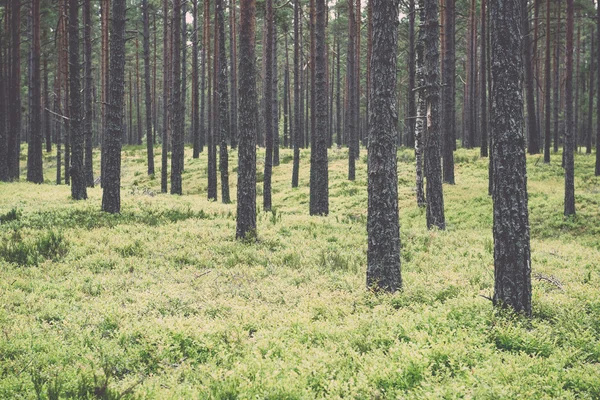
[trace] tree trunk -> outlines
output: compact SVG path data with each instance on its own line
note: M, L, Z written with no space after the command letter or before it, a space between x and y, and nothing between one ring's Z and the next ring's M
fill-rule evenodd
M182 20L181 16L182 12L182 0L174 0L172 24L173 28L173 51L172 68L173 83L172 110L173 116L171 170L171 194L182 195L182 176L184 160L184 133L183 124L182 85L181 77L182 67L181 69L182 62L181 58Z
M534 79L532 61L533 55L531 49L531 43L529 34L530 28L528 13L528 0L522 0L522 19L524 36L523 39L523 56L525 72L524 70L526 93L527 121L528 133L528 150L529 154L539 154L539 149L536 109L535 104Z
M342 146L342 125L341 93L341 77L340 71L341 49L340 42L339 38L336 40L337 44L336 69L337 70L336 83L336 143L339 150ZM339 19L339 13L338 16Z
M92 65L92 32L91 9L90 0L84 0L84 7L83 11L84 15L84 96L84 130L85 146L84 169L84 176L86 187L94 187L93 160L93 134L92 130L93 116L93 88Z
M236 4L235 0L230 0L230 59L231 73L230 78L231 100L231 123L230 136L231 148L234 149L237 147L238 130L238 102L237 95L238 91L237 82L237 33Z
M425 134L425 126L426 108L424 86L425 86L424 71L424 45L425 33L424 24L425 20L424 7L424 0L419 0L419 28L418 37L416 45L416 78L418 90L418 106L416 118L415 133L415 152L416 174L416 192L417 204L420 208L426 206L426 202L423 184L424 179L423 174L423 138Z
M9 181L9 177L7 159L9 151L8 146L6 124L7 109L5 84L8 80L8 75L5 71L4 47L2 23L0 25L0 181L5 182ZM7 13L10 11L7 3L6 8Z
M168 187L168 142L169 106L169 67L170 63L169 54L169 42L170 37L169 30L169 15L168 0L163 0L163 105L162 138L161 163L161 193L167 193Z
M315 38L315 45L316 51L314 59L315 63L314 100L315 108L311 110L315 118L315 131L313 131L313 136L311 152L311 178L310 193L311 191L310 215L327 215L329 210L328 191L327 124L328 117L327 112L327 96L326 71L327 67L326 54L325 16L328 11L325 0L315 0L316 5Z
M574 175L574 161L575 139L573 125L573 48L574 16L574 7L573 0L567 0L567 16L566 39L566 81L565 90L566 112L565 146L564 151L565 175L565 189L564 212L565 216L575 215L575 198ZM590 56L591 58L591 65L593 68L593 45ZM591 122L590 125L590 144L589 148L591 153ZM592 76L594 75L592 67L590 72ZM590 104L590 117L592 112L592 108ZM591 92L594 85L590 85ZM592 30L592 43L594 38Z
M369 94L370 100L368 156L368 209L367 230L368 234L367 269L367 287L392 292L401 289L399 217L398 204L396 146L396 132L397 116L395 112L396 62L398 11L398 1L371 0L373 11L373 52L369 61L372 73L371 85Z
M228 163L228 156L227 141L230 136L230 129L229 94L227 70L227 63L225 37L225 25L223 0L216 0L216 14L217 16L216 27L218 27L218 56L218 95L219 135L220 141L219 152L219 161L221 181L221 188L222 202L226 204L230 203ZM217 56L217 46L215 46L215 56Z
M42 107L43 111L44 119L43 117L45 127L44 130L45 134L46 152L49 153L52 151L52 135L50 107L49 79L48 60L48 55L46 55L43 62L44 76L44 91L43 96L44 98ZM47 41L47 35L44 35ZM2 48L1 43L0 48ZM0 61L0 65L2 64ZM0 124L2 123L0 120Z
M550 12L550 8L551 0L546 0L546 44L545 67L545 88L544 92L545 112L545 127L544 150L544 163L550 163L550 161L551 127L550 129L551 119L551 47Z
M27 166L28 164L27 177L27 181L35 183L43 183L42 146L42 120L41 91L41 80L40 65L41 51L40 26L41 22L40 17L40 0L32 0L31 4L32 10L32 54L31 66L32 100L30 112L31 114L31 131L28 149Z
M70 175L72 179L71 193L73 200L81 200L87 198L87 193L83 167L84 159L84 134L82 124L80 81L79 46L79 5L78 0L69 0L69 54L70 72L69 76L70 92L70 130L72 141L72 155L71 160Z
M440 133L439 124L440 120L439 109L439 55L438 51L439 33L438 0L425 0L425 16L424 25L425 29L424 46L424 65L426 104L427 115L426 136L424 153L425 157L426 190L427 196L427 225L429 230L435 226L439 229L445 229L445 224L442 179L439 147Z
M510 307L517 312L531 315L531 269L526 172L525 139L523 132L522 66L522 21L521 2L514 0L496 0L491 2L491 23L492 79L494 83L492 87L491 133L493 137L494 169L494 187L493 191L495 288L493 299L495 306Z
M109 93L109 83L108 79L109 73L109 28L110 0L100 0L101 12L101 88L101 156L101 187L104 183L106 155L105 152L105 137L107 130L107 105Z
M480 149L480 153L481 157L488 157L488 146L487 127L488 123L487 114L487 77L486 73L487 69L486 38L486 0L481 0L481 34L480 77L480 130L481 134Z
M187 91L187 24L186 20L187 12L187 4L188 0L181 0L181 98L180 109L181 120L180 127L181 125L182 142L185 146L186 136L185 138L186 124L186 113ZM184 168L182 163L182 173Z
M237 208L236 237L239 239L256 237L256 139L257 135L256 128L257 101L255 59L255 12L256 0L240 0L240 36L239 59L239 140L238 163ZM297 5L299 0L295 0Z
M589 88L588 111L588 122L586 132L586 154L592 154L592 134L593 128L592 119L593 113L594 91L595 64L594 56L595 54L595 45L594 28L592 27L591 37L590 58L590 77Z
M289 147L289 136L290 132L289 125L289 72L288 49L288 34L287 29L284 33L285 41L284 39L285 51L285 55L284 78L283 101L283 116L284 118L283 145L285 148Z
M408 130L407 137L405 142L407 147L415 147L415 130L417 110L416 109L415 87L416 71L415 35L415 18L416 14L415 7L415 0L408 0L408 16L409 20L408 37L408 87L407 92L408 114L407 125L408 123ZM447 5L446 12L449 8ZM448 29L447 25L444 29ZM449 50L447 46L445 50Z
M356 19L354 15L354 9L353 0L348 0L348 39L347 62L347 86L348 84L347 99L346 118L345 129L348 140L349 157L348 158L349 163L348 168L348 180L355 180L356 143L358 139L355 114L357 100L355 95L356 91L355 65L356 61L355 53L356 47L356 31L355 27Z
M19 164L20 158L21 108L21 65L20 61L21 57L20 46L21 40L20 33L21 11L20 0L12 0L10 9L11 19L10 23L11 37L11 42L9 46L10 54L10 77L7 98L10 102L9 113L9 119L7 143L7 156L8 174L10 180L19 180L20 168Z
M272 88L272 110L271 108L273 123L273 166L279 166L280 163L279 158L279 149L280 145L279 134L279 111L278 88L277 52L277 27L275 23L273 23L273 31L272 35L273 39L272 55L271 59L272 63L272 75L273 79Z
M597 119L596 142L596 152L595 175L600 177L600 99L597 102ZM596 29L597 33L597 47L596 51L597 61L597 75L598 73L597 82L597 91L600 95L600 5L597 9L597 20L598 28Z
M554 134L554 153L558 152L559 142L560 138L559 131L559 113L560 101L559 97L560 79L560 51L561 23L561 12L562 0L558 0L557 9L558 17L556 27L557 30L555 34L555 49L554 72L553 104Z
M455 57L455 15L456 11L455 0L446 0L444 12L445 16L444 32L444 37L445 43L442 63L443 79L443 87L442 91L443 101L443 108L442 108L444 124L442 146L443 144L443 178L444 182L455 185L454 164L455 128L456 124L455 119L455 104L456 100L455 79L456 72ZM413 110L409 110L411 117L415 115ZM412 118L408 121L414 121Z
M138 40L139 32L136 36L136 52L135 50L136 58L136 81L135 85L136 101L136 119L137 137L136 144L141 146L142 142L142 135L141 108L141 89L139 67L139 38Z
M124 78L125 56L125 36L126 14L126 0L112 0L110 47L110 59L109 80L110 90L108 94L107 115L107 128L105 140L105 147L106 161L105 170L106 176L103 185L102 210L111 213L120 213L121 145L123 133Z
M144 75L145 102L146 134L148 175L154 175L154 153L152 123L152 107L151 86L150 82L151 78L150 73L150 56L149 43L150 39L149 26L149 15L148 0L142 0L143 22L143 41Z
M300 56L300 39L299 35L300 13L300 0L295 0L294 3L294 130L293 140L294 152L293 160L292 183L292 188L298 187L298 182L300 155L300 141L303 130L302 123L302 116L301 107L302 101L301 97L302 89L301 83Z
M574 112L574 121L573 125L575 141L575 148L577 148L582 141L579 134L580 132L578 125L579 123L579 103L580 81L580 57L581 49L580 45L581 41L581 34L580 27L578 24L577 33L576 54L575 77L575 98L574 103L575 107Z
M207 195L209 200L217 201L217 179L215 131L213 125L218 123L214 117L213 108L217 107L214 97L216 91L216 81L212 72L211 66L210 31L210 0L205 0L205 10L206 42L207 55L206 62L208 66L207 76L208 80L207 96L208 102L207 116L208 116L207 138L208 156L208 182ZM213 58L217 58L216 48ZM215 85L215 91L212 90L213 81Z
M265 59L264 92L265 122L265 159L263 189L263 211L271 211L272 204L271 193L271 184L273 160L273 126L272 109L273 105L272 101L273 91L272 84L273 86L273 64L272 60L273 56L273 17L272 0L266 0L265 47L264 55Z

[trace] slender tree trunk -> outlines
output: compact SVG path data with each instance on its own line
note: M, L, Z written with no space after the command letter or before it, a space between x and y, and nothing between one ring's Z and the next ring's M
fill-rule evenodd
M241 20L240 24L239 73L240 77L239 92L239 142L237 198L237 218L236 235L237 239L249 238L256 235L256 120L257 108L255 54L255 10L256 0L240 0L240 12ZM299 1L296 0L296 8Z
M265 45L266 43L264 56L265 60L264 91L265 121L265 157L263 189L263 207L264 211L271 211L272 204L271 193L271 184L273 161L273 126L272 109L273 105L272 101L273 91L273 64L272 60L273 56L273 17L272 0L266 0Z
M193 158L199 158L200 136L200 114L198 64L198 28L199 30L198 21L198 0L193 0L192 3L193 22L192 45L192 132L193 154Z
M108 79L109 73L109 28L110 0L100 0L101 10L101 85L102 88L101 93L101 186L104 186L105 168L106 156L104 151L105 145L105 137L107 130L107 104L109 93L109 83Z
M454 163L455 131L456 127L455 116L455 104L456 100L455 79L456 72L455 57L455 15L456 11L455 0L445 0L445 9L443 10L445 15L444 34L445 45L442 63L443 79L443 86L442 91L443 101L443 106L442 110L443 114L443 178L444 182L455 185ZM411 117L415 115L414 110L409 110ZM408 121L414 121L412 118Z
M84 96L84 132L85 146L84 169L84 176L86 187L94 187L93 158L93 134L92 130L93 116L93 87L92 64L92 31L91 8L91 4L90 0L84 0L84 7L83 11L84 15Z
M370 62L372 55L373 42L372 21L373 18L372 13L372 0L367 0L367 51L366 68L367 66L366 75L366 85L365 108L365 113L363 131L367 136L363 140L368 147L369 123L370 91L372 83L372 74ZM398 144L402 145L402 136L400 133ZM396 129L397 127L397 121L396 123Z
M32 28L32 60L31 64L32 82L32 100L30 112L31 116L31 131L28 150L27 165L28 165L27 176L27 181L35 183L43 183L42 146L42 116L41 93L41 74L40 69L41 47L40 26L41 22L40 17L40 0L31 0Z
M560 83L560 49L561 27L561 14L562 0L558 0L557 9L557 20L555 38L555 49L554 72L553 104L554 106L553 110L554 126L554 153L558 152L559 142L560 138L559 131L559 115L560 101L559 97Z
M417 205L420 207L426 207L426 201L424 192L423 161L423 138L425 135L425 128L426 108L424 86L425 88L424 63L424 51L425 27L424 0L418 0L419 10L419 28L418 37L416 45L416 78L418 90L418 106L416 118L415 133L415 151L416 173L416 191Z
M535 102L534 78L533 73L531 43L529 34L530 28L528 13L528 0L522 0L522 4L523 40L523 50L524 70L526 93L527 121L528 133L528 150L529 154L539 154L539 144L538 140L539 136L537 130L537 120Z
M355 148L354 153L356 160L359 160L360 150L360 143L363 136L360 121L360 106L361 88L360 75L361 65L360 61L361 49L361 33L362 13L361 0L356 0L355 15L356 19L355 28L355 42L356 48L355 52L356 60L354 66L354 71L356 82L354 87L355 105L354 113L355 123L355 139L354 144Z
M161 193L167 193L168 187L168 143L169 105L169 73L170 69L169 48L169 15L168 0L163 0L163 111L161 165Z
M480 77L480 128L481 135L480 152L481 157L488 157L488 141L487 128L488 124L487 113L487 77L486 73L487 69L486 28L486 0L481 0L481 45L480 66L481 70Z
M600 99L597 102L597 118L596 141L596 152L595 175L600 177ZM598 73L597 82L597 91L600 95L600 5L597 9L597 20L598 28L596 29L597 33L597 44L598 48L596 49L597 63L597 75Z
M225 30L224 7L223 0L216 0L216 13L218 21L216 23L218 30L218 64L218 95L219 102L217 103L219 108L219 134L220 142L219 151L220 149L219 159L221 183L221 192L222 202L226 204L230 203L228 163L228 156L227 141L230 136L230 119L231 115L229 109L229 104L230 106L227 70L227 63L225 41ZM215 45L215 56L217 56L217 48Z
M401 289L399 219L397 185L396 132L397 117L395 113L396 62L398 12L398 0L389 1L383 0L371 0L373 11L373 52L370 59L372 78L369 95L370 99L368 158L368 215L367 224L368 240L367 263L367 287L392 292Z
M82 123L80 81L79 46L79 5L78 0L69 0L69 52L70 72L69 76L70 92L70 131L72 139L72 155L70 171L70 176L72 177L71 194L73 199L80 200L87 198L87 193L83 167L84 159L84 135Z
M491 125L493 138L494 166L494 178L495 182L493 195L494 223L493 231L494 239L495 288L493 299L495 306L509 307L520 313L531 314L531 266L527 196L526 165L523 126L522 71L522 21L521 2L514 0L497 0L491 2L492 64L492 78L494 83L492 89Z
M155 171L154 166L154 153L152 123L152 107L150 66L150 56L149 43L150 39L149 26L149 15L148 0L142 0L143 22L143 50L144 72L145 105L146 131L147 158L148 170L148 175L154 175Z
M592 135L593 128L592 119L593 113L594 91L595 64L594 55L595 57L595 45L594 41L595 39L594 34L595 32L592 26L591 38L590 57L590 77L589 88L588 111L588 122L586 132L586 154L592 154Z
M408 123L408 131L406 141L406 147L415 147L415 130L417 110L416 105L415 89L416 69L415 36L415 18L416 14L415 7L415 0L408 0L408 16L409 20L408 37L408 87L407 92L408 114L407 125ZM448 5L446 9L448 11Z
M328 116L327 113L327 96L326 71L327 67L326 54L325 16L328 11L325 0L315 0L316 5L315 38L315 43L316 53L314 58L315 62L314 100L315 108L311 110L315 117L315 131L313 131L313 145L311 149L311 174L312 176L310 190L311 194L310 215L327 215L329 211L328 190L327 125Z
M173 15L173 47L172 51L173 57L173 92L172 101L173 119L172 142L171 171L171 194L175 194L182 195L182 176L184 160L184 139L183 116L182 91L182 82L181 78L182 66L181 54L182 24L182 0L174 0Z
M575 215L575 198L574 175L574 155L575 145L573 113L573 53L574 11L574 0L567 0L567 15L566 38L566 83L565 90L566 112L566 121L564 157L565 165L565 189L564 212L565 216ZM593 66L593 45L591 55L591 65ZM590 143L591 141L591 122L590 124ZM593 67L590 71L593 77ZM592 44L594 35L592 30ZM590 85L590 92L594 86ZM590 105L590 116L592 109ZM591 142L590 147L591 152Z
M128 75L129 76L128 81L128 95L129 99L128 104L128 116L129 122L127 134L127 140L128 138L127 144L130 145L134 144L133 137L133 96L132 77L132 73L130 69Z
M10 102L9 113L9 127L7 141L8 154L7 156L8 174L10 180L18 180L20 173L20 165L19 167L20 155L21 109L21 65L20 61L21 57L20 45L21 41L20 33L21 13L21 9L20 0L11 0L10 14L11 14L10 28L11 32L11 42L9 46L10 52L10 77L7 98Z
M355 95L356 91L355 65L356 61L355 53L356 47L356 31L355 27L356 19L354 15L354 9L353 0L348 0L348 39L347 62L347 83L348 87L347 96L348 102L346 110L346 118L345 129L347 133L349 154L348 179L355 180L355 174L356 146L355 141L358 141L355 113L357 100Z
M289 85L289 72L288 49L288 34L287 29L284 33L285 56L284 77L283 104L284 129L283 134L283 145L285 148L289 147L289 136L290 132L289 125Z
M231 127L230 134L231 148L234 149L237 147L238 133L238 101L237 96L238 92L237 73L237 29L236 6L236 0L230 0L230 57L231 73L230 77L231 97Z
M187 4L188 0L181 0L181 72L181 123L182 141L185 146L186 136L185 137L186 126L186 114L187 92L187 41L188 43L187 34L187 24L186 20L187 12ZM184 168L182 163L182 173Z
M135 85L136 119L137 137L136 144L141 146L142 142L142 132L141 109L141 89L139 67L139 38L138 40L139 32L136 36L136 70Z
M43 98L44 96L43 105L43 111L45 128L44 129L45 134L46 152L49 153L52 151L52 139L51 118L50 109L49 88L49 84L48 55L46 55L43 62L44 76L44 91ZM1 43L0 48L2 48ZM2 64L0 61L0 65ZM2 93L1 89L0 93ZM1 120L0 124L2 124Z
M126 0L112 0L110 47L110 57L109 82L110 90L108 94L107 115L107 128L105 140L105 150L106 160L105 171L106 175L103 186L102 210L111 213L120 213L121 146L123 135L124 79L125 61L125 36L126 14Z
M578 148L579 144L582 142L579 134L580 132L578 125L579 123L579 103L580 81L580 57L581 49L580 45L581 41L581 34L580 27L578 24L577 31L576 55L575 78L575 100L574 121L573 125L575 141L575 147Z
M342 127L343 125L342 120L341 97L341 78L340 69L341 51L340 41L339 38L335 41L337 42L337 46L336 69L337 69L336 84L336 143L339 150L342 146ZM339 12L337 16L339 19Z
M551 128L550 129L551 121L551 49L550 8L551 0L546 0L546 44L545 67L545 88L544 93L545 101L545 127L544 150L544 163L550 163Z
M0 23L0 181L5 182L9 181L9 174L7 160L9 151L8 146L6 125L7 123L7 115L6 88L5 88L8 76L6 72L5 65L6 61L4 55L4 41L2 25ZM8 4L6 4L6 13L10 12L10 8ZM6 19L9 16L5 16Z
M439 146L440 137L439 92L439 55L438 51L439 33L438 0L425 0L425 8L424 67L427 117L425 148L424 150L427 198L427 225L429 230L434 226L440 229L445 229L445 224L441 164Z
M218 107L215 101L216 86L217 84L211 69L210 30L210 0L206 0L205 5L206 18L205 22L207 39L206 40L206 47L208 56L206 60L208 67L207 75L208 79L208 87L207 91L208 105L207 113L208 117L207 143L208 149L208 187L207 194L209 200L217 201L217 178L216 155L216 137L214 127L218 122L214 117L214 108ZM217 59L217 49L215 49L214 58ZM213 81L215 85L215 91L212 90Z
M300 15L300 0L295 0L294 3L294 133L293 137L294 145L293 169L292 176L292 187L294 188L298 187L298 182L300 155L300 144L301 136L303 131L301 106L302 102L301 96L302 90L301 82L300 59L300 39L299 35Z

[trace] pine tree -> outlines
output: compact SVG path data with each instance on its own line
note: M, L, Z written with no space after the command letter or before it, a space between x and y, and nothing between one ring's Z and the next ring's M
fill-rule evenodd
M293 188L298 187L301 138L303 130L302 123L302 111L301 107L302 101L301 96L302 90L300 64L300 34L299 30L300 22L300 0L295 0L294 3L294 130L293 141L294 153L293 160L292 183Z
M144 78L145 103L146 135L147 158L148 170L148 175L154 175L154 154L152 122L152 107L150 65L150 54L149 11L148 0L142 0L143 24L143 44ZM197 0L193 3L197 5Z
M444 12L445 17L444 28L444 37L445 43L442 63L443 79L442 98L443 128L442 153L443 159L443 181L450 184L455 184L454 163L455 131L455 104L456 100L455 79L456 72L455 57L455 17L456 11L455 0L446 0ZM415 114L409 103L409 113L411 117ZM412 117L410 121L414 121Z
M34 183L43 183L42 148L42 116L41 93L41 77L40 64L41 52L40 47L41 43L40 32L41 19L40 18L40 0L32 0L31 4L32 10L32 54L31 60L32 76L31 82L32 86L31 121L31 131L29 143L27 163L28 167L27 174L27 180Z
M573 126L574 122L573 117L573 44L574 22L574 7L573 0L567 0L567 15L566 38L566 79L565 90L566 112L566 120L564 157L565 171L565 189L564 212L565 216L575 215L575 199L574 176L574 161L575 139ZM590 55L593 64L593 49ZM591 123L590 125L590 143L591 141ZM594 76L593 67L590 72ZM594 88L591 84L590 91Z
M228 164L228 156L227 141L230 136L230 129L229 96L225 36L225 26L223 0L215 0L217 21L215 22L218 29L218 40L215 41L218 43L218 54L216 44L215 49L215 57L218 57L217 67L218 79L217 84L218 96L218 103L215 104L218 108L219 127L218 134L220 142L219 149L219 162L221 181L221 197L224 204L230 203Z
M84 176L86 187L94 187L93 160L93 134L92 130L93 118L93 95L92 58L92 37L91 4L91 0L84 0L83 4L84 26L84 119L83 123L85 152L84 159Z

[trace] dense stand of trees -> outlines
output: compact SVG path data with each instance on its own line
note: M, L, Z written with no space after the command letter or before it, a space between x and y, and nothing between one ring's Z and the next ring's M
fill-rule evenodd
M120 157L122 144L146 144L148 175L155 174L155 145L161 145L161 191L182 195L186 143L191 145L194 159L207 149L207 198L217 201L219 171L222 202L229 203L229 149L238 154L238 238L256 230L256 145L264 147L263 211L275 210L270 181L279 164L279 147L293 147L292 188L300 186L300 151L310 147L310 215L328 215L328 148L348 148L348 180L356 180L361 146L367 146L369 194L369 285L392 291L401 287L398 253L396 146L414 147L416 203L425 208L427 227L445 229L443 183L455 184L454 153L457 147L480 147L480 157L489 157L489 191L494 201L494 226L497 278L495 301L530 313L527 281L530 268L524 150L535 156L543 149L544 163L563 145L563 166L565 170L565 216L575 214L574 152L585 146L586 154L596 152L595 174L600 176L600 49L599 9L592 0L462 0L355 1L295 0L288 2L268 0L257 5L255 1L140 0L141 18L126 10L124 0L61 0L54 2L6 0L0 6L0 182L20 179L22 144L27 144L26 180L40 184L44 182L44 153L56 149L56 184L70 184L73 200L87 199L87 188L101 182L103 189L102 210L120 212ZM502 285L520 272L519 296ZM100 148L100 170L94 171L94 148ZM508 210L519 210L517 222Z

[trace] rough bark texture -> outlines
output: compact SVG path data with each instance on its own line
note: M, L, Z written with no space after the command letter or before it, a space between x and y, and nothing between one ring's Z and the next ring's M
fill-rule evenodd
M168 24L169 17L168 8L168 0L163 0L163 109L161 159L161 192L166 193L168 189L168 138L169 102L169 37L170 39Z
M443 58L443 87L442 91L443 99L443 142L443 181L450 184L455 184L454 164L455 130L456 125L455 116L455 104L456 100L455 79L456 72L455 57L455 0L446 0L444 12L445 16L444 35L445 44ZM410 110L410 115L414 116L414 111Z
M109 71L109 28L110 0L100 0L101 12L101 83L101 154L101 186L103 186L105 175L106 154L105 153L105 137L107 130L107 105L109 93L109 83L108 79Z
M240 239L250 236L256 236L256 118L257 111L255 52L255 14L256 0L240 0L240 19L239 68L239 133L237 207L237 214L236 237Z
M524 36L523 39L523 53L526 93L527 118L528 136L528 150L529 154L538 154L540 149L538 140L539 136L537 129L537 122L535 102L534 76L532 62L533 57L529 32L530 27L528 15L528 0L522 0L522 19Z
M416 76L416 63L415 40L415 18L416 14L415 7L415 0L409 0L408 3L409 22L408 39L408 80L407 97L408 111L407 124L408 128L406 140L406 147L415 147L415 130L417 109L416 108L415 82Z
M299 34L300 16L300 7L299 0L295 0L294 3L294 130L293 140L294 152L293 160L292 183L292 188L298 187L298 183L300 155L300 146L301 136L303 131L301 105L302 101L301 96L302 89L301 84L300 57L300 38Z
M326 54L325 17L327 10L325 0L315 0L316 5L315 42L316 51L315 58L315 64L314 101L315 107L312 111L315 117L315 129L313 132L313 138L311 152L311 156L310 215L327 215L329 210L328 191L328 170L327 145L328 141L327 122L328 120L326 71L327 67Z
M595 175L600 177L600 99L597 102L597 115L596 142L596 152ZM598 66L597 71L598 76L597 79L597 93L600 93L600 5L597 8L597 21L599 25L597 31L597 44L598 48L596 49L597 63Z
M154 166L154 155L152 123L152 107L151 86L150 82L151 78L150 73L150 49L149 17L148 0L142 0L143 22L143 47L144 69L144 79L145 101L146 135L148 175L152 175L155 173Z
M439 35L438 4L437 0L425 0L425 17L424 26L425 30L424 47L424 69L426 100L426 134L424 154L425 158L426 191L427 195L427 225L429 229L436 227L440 229L445 229L445 224L443 194L441 164L439 148L440 139L439 90L439 55L438 51Z
M566 38L566 73L565 94L566 108L564 161L565 167L565 185L564 216L575 215L575 198L574 175L574 161L575 139L573 125L574 125L573 114L573 54L574 12L574 7L573 0L567 0L567 15ZM591 123L590 125L590 143L591 141ZM593 66L593 49L591 53L592 59ZM594 75L593 68L590 75ZM593 90L592 85L589 90ZM591 113L591 105L590 107L590 115ZM590 152L591 150L591 142L590 144Z
M558 0L557 7L557 17L555 37L555 53L554 66L553 109L553 131L554 135L553 146L553 152L558 152L560 136L559 133L559 116L560 100L559 95L560 89L560 48L561 26L561 14L562 0Z
M356 149L355 141L358 142L358 137L355 114L357 100L355 94L356 91L355 86L356 82L355 75L355 64L356 60L355 53L355 21L353 0L348 0L348 39L347 62L347 103L345 119L345 128L349 152L348 163L348 180L355 180L355 163L356 157L355 153Z
M6 124L7 109L6 106L6 85L8 74L5 73L4 44L2 24L0 24L0 181L5 182L9 181L7 158L8 154L8 148Z
M184 157L183 107L182 103L181 78L181 28L181 0L174 0L173 15L173 70L172 74L173 78L172 114L173 116L172 145L171 168L171 194L182 195L182 177Z
M126 4L125 0L112 0L110 48L109 88L107 110L107 128L105 140L105 153L106 157L105 172L106 176L103 185L102 210L111 213L120 213L120 183L121 161L121 145L123 134L124 72L125 64L125 38Z
M31 132L29 142L27 164L28 168L27 173L27 181L35 183L43 183L42 148L42 110L41 99L40 46L41 42L40 37L40 0L32 0L31 4L32 8L32 37L31 78L32 90L31 109Z
M236 4L235 0L230 0L230 60L231 72L230 79L231 101L231 106L230 111L231 115L230 138L231 148L237 148L238 128L238 104L237 95L238 91L237 84L237 33Z
M218 77L219 137L220 141L219 152L219 160L221 183L221 192L222 202L226 204L230 203L228 163L228 155L227 142L230 136L229 90L228 85L226 48L225 47L225 30L224 9L223 0L216 0L216 7L218 22L217 21L218 31Z
M595 62L594 58L595 52L595 45L594 28L592 27L591 37L590 58L590 75L589 88L588 111L588 120L586 132L586 154L591 154L592 150L592 135L593 128L592 124L594 96L595 96L594 89L595 67Z
M205 22L207 39L206 40L207 53L208 55L206 61L208 68L207 74L208 80L208 88L207 92L208 104L208 108L207 112L208 118L207 141L208 153L208 180L207 195L209 200L217 201L217 168L216 145L216 130L214 126L219 122L214 117L214 109L218 108L215 98L218 91L216 90L217 83L214 75L211 71L210 28L210 18L209 14L210 6L209 0L204 3L207 4L205 8L206 16ZM215 63L217 59L216 48L213 57ZM216 86L214 91L211 89L213 84Z
M70 92L70 132L72 141L71 154L70 178L72 178L71 191L72 198L76 200L87 199L87 193L83 170L84 156L84 135L82 123L82 106L80 86L79 42L79 5L78 0L69 0L69 58L70 72L69 76Z
M339 37L336 41L337 46L336 65L336 142L338 149L342 147L342 124L341 95L341 75L340 71L341 61L341 49Z
M402 287L400 268L400 245L397 177L396 134L397 117L395 100L398 9L398 0L371 0L373 11L373 52L369 61L372 75L370 98L368 157L368 209L367 230L368 234L367 271L367 287L394 292Z
M83 123L85 147L84 168L84 176L86 187L94 187L93 160L93 138L92 134L93 110L93 88L92 65L92 33L91 0L84 0L83 4L84 24L84 119Z
M265 126L265 155L264 170L263 193L263 211L271 211L271 182L273 162L273 133L272 102L273 88L272 90L273 80L272 72L273 66L272 60L273 46L273 17L272 0L266 0L266 18L265 29L267 30L265 34L266 41L265 52L264 56L266 61L264 63L265 67L264 84L264 98L265 116L264 120Z
M18 180L20 171L19 163L20 155L21 108L21 65L20 60L21 56L20 45L21 41L20 34L20 17L21 11L20 0L11 0L10 14L11 18L10 25L11 35L9 47L10 71L10 79L8 80L7 99L9 103L9 113L7 145L7 160L9 180Z
M550 163L551 130L551 52L551 47L550 14L550 8L551 0L546 0L546 43L545 66L545 88L544 92L545 112L545 125L544 148L544 163Z
M192 132L191 136L193 151L193 158L199 158L200 142L200 133L201 129L200 122L200 109L201 105L200 100L200 82L198 66L198 59L199 55L198 44L198 32L199 28L198 19L198 0L193 0L192 4L193 10L192 56Z
M279 150L280 146L279 133L279 111L278 88L277 50L277 27L275 21L273 24L272 33L273 41L271 63L272 61L272 76L273 80L272 85L272 108L271 108L273 124L273 166L279 166L280 164Z
M531 269L526 172L525 139L523 132L522 65L521 49L522 43L521 0L497 0L491 2L492 85L491 132L493 136L494 170L494 181L493 198L494 220L493 232L494 240L495 288L493 299L495 306L510 307L519 312L531 315Z

